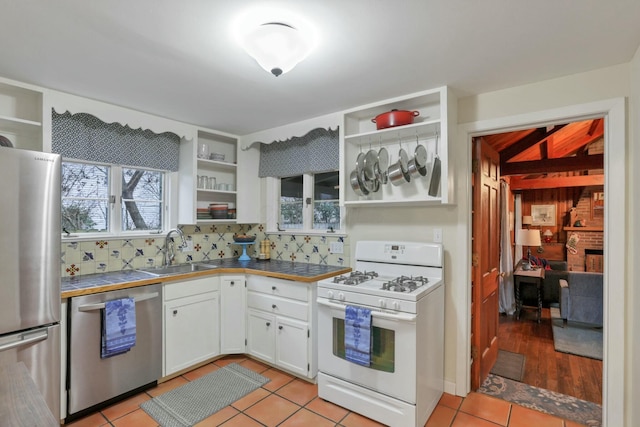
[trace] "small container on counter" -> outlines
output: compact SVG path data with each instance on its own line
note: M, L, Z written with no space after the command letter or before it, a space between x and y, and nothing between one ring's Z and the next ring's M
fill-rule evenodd
M262 240L260 243L260 252L258 258L261 260L270 260L270 241L268 240Z

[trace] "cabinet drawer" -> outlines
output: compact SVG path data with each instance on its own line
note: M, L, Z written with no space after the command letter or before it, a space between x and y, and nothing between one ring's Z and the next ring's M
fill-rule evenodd
M175 299L219 290L219 276L210 276L208 277L184 281L167 283L164 287L164 300L167 301Z
M305 283L260 276L253 276L249 275L247 279L247 289L251 291L263 293L281 297L293 299L306 302L308 301L308 285Z
M308 304L299 301L289 300L274 296L253 292L249 291L248 294L248 307L278 315L286 316L305 321L308 319Z

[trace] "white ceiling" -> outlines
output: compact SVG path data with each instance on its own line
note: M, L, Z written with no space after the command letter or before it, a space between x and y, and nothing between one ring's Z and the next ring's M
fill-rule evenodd
M561 0L285 0L272 2L243 0L0 0L0 76L112 103L206 127L241 135L413 92L449 84L461 96L486 92L617 64L629 62L640 44L640 0ZM276 78L263 70L230 39L229 23L249 5L280 4L312 20L321 32L321 43L316 51L288 74Z

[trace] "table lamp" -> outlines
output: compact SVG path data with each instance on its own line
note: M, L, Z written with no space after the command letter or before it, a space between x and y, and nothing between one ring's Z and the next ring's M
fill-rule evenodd
M533 220L532 216L531 216L526 215L522 217L522 225L529 229L532 224Z
M517 243L522 246L528 246L527 255L527 264L523 264L522 268L525 270L531 270L531 252L530 247L533 246L539 247L541 244L541 239L539 230L533 229L519 229L517 236Z
M553 235L553 232L549 229L547 229L543 234L545 243L550 243L552 239Z

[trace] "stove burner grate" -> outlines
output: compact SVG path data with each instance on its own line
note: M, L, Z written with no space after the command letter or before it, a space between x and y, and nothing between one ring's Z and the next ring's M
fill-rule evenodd
M400 276L396 278L386 282L382 285L381 290L387 290L397 292L413 292L419 287L427 284L429 280L425 277L419 276L414 277L412 276Z
M348 275L343 275L334 277L333 283L340 283L348 285L357 285L364 282L371 280L378 277L378 273L374 271L366 271L362 272L358 271L353 271Z

